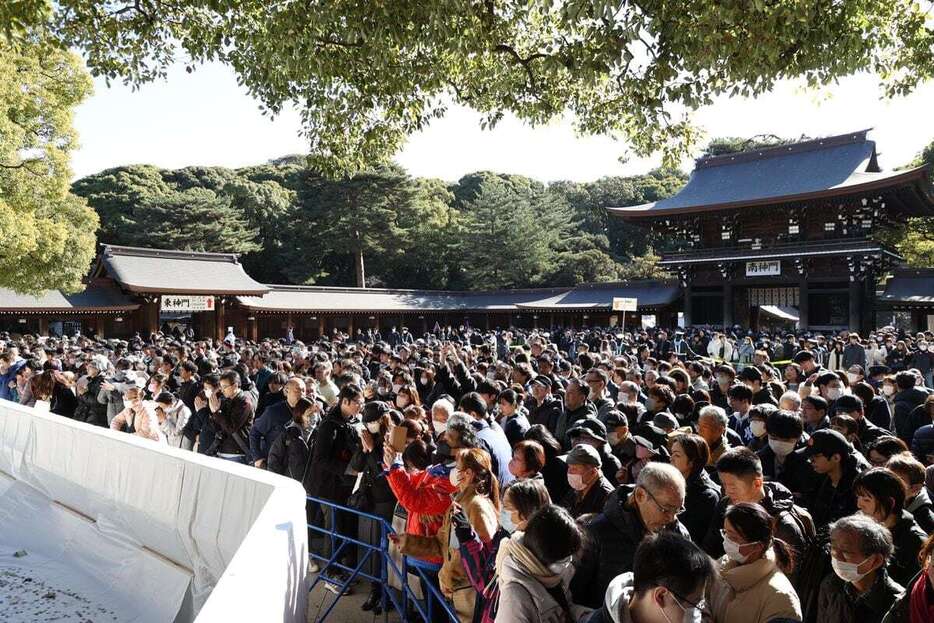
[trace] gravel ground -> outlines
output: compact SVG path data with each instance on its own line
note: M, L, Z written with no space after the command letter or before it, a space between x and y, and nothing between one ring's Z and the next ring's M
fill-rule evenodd
M0 570L0 612L5 623L28 623L41 622L76 623L101 623L119 620L116 614L106 607L93 602L59 585L47 582L36 569L29 569L5 563Z

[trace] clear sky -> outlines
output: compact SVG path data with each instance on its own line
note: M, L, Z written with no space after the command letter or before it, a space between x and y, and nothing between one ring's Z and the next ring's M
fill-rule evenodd
M166 168L200 165L235 167L261 163L278 156L306 151L297 113L288 110L273 121L261 114L257 105L237 83L232 70L213 63L188 74L180 67L171 70L168 80L146 85L135 91L121 85L106 86L103 80L95 80L95 93L78 109L75 120L81 145L72 158L76 178L118 165L146 163ZM467 173L482 170L522 174L544 181L563 179L588 182L603 176L640 174L657 165L660 160L630 158L623 164L618 158L626 153L626 145L606 137L576 137L568 121L534 129L508 116L493 131L481 131L478 116L468 109L453 107L445 118L436 121L425 131L412 137L395 159L413 175L455 180ZM785 137L822 136L873 127L883 168L903 165L934 138L934 83L925 84L909 97L892 100L881 99L876 79L857 75L819 92L806 91L793 84L784 84L759 100L724 99L697 113L696 120L709 136L774 134ZM690 161L682 165L690 171Z

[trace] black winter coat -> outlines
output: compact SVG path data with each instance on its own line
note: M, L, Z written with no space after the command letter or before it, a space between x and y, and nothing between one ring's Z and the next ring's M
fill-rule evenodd
M396 502L396 498L390 487L386 478L386 474L382 464L384 453L384 445L383 438L379 437L375 442L374 449L368 453L364 451L362 445L358 446L350 462L351 470L362 473L360 489L368 489L370 501L375 504ZM372 508L367 512L373 512Z
M312 486L315 476L311 466L312 450L314 446L314 431L303 432L299 425L292 422L285 428L284 432L277 437L270 448L267 460L267 470L289 477L301 482L307 493L312 495Z
M611 580L620 574L632 570L635 550L647 533L634 504L629 502L636 485L622 485L610 495L603 512L592 519L585 527L589 538L571 583L571 589L574 603L593 608L600 608ZM689 534L682 524L676 520L665 528L689 538Z
M695 543L702 543L709 526L716 516L717 512L717 505L721 497L721 488L709 477L706 470L702 469L695 475L686 480L685 511L678 516L678 520L682 523Z
M77 397L77 406L74 412L74 419L98 426L108 427L107 414L107 408L106 404L101 404L98 400L98 395L104 380L101 374L89 379L86 392Z
M917 525L910 511L903 510L902 515L891 529L895 551L888 564L888 571L893 580L903 586L907 585L920 569L918 554L928 535Z
M311 468L315 477L311 495L340 504L345 504L352 490L356 480L355 476L348 474L348 467L359 444L359 439L354 420L345 419L338 404L329 411L327 416L318 427Z
M917 428L931 422L920 422L912 414L916 407L923 404L931 390L913 387L898 392L894 398L894 420L895 434L909 445Z

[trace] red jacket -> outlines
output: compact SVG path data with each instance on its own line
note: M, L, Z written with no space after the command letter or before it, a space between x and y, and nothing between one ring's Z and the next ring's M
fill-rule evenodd
M387 480L398 501L407 512L408 516L406 529L407 533L422 536L435 536L442 524L444 515L452 501L451 494L456 491L449 478L450 468L442 464L432 466L427 469L410 474L397 463L392 466L387 475ZM428 559L428 562L441 563L442 559Z

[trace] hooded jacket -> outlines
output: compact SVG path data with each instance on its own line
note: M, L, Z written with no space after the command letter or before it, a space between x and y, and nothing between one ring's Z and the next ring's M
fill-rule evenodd
M311 493L316 476L310 468L314 441L314 430L305 430L294 421L289 423L272 444L267 457L267 470L295 479L302 484L307 493Z
M600 607L611 580L622 573L632 569L635 551L646 534L646 530L634 502L629 503L636 485L621 485L608 499L603 511L584 526L590 540L582 555L571 585L575 603L592 608ZM676 520L664 528L678 533L686 538L691 537L680 521Z

